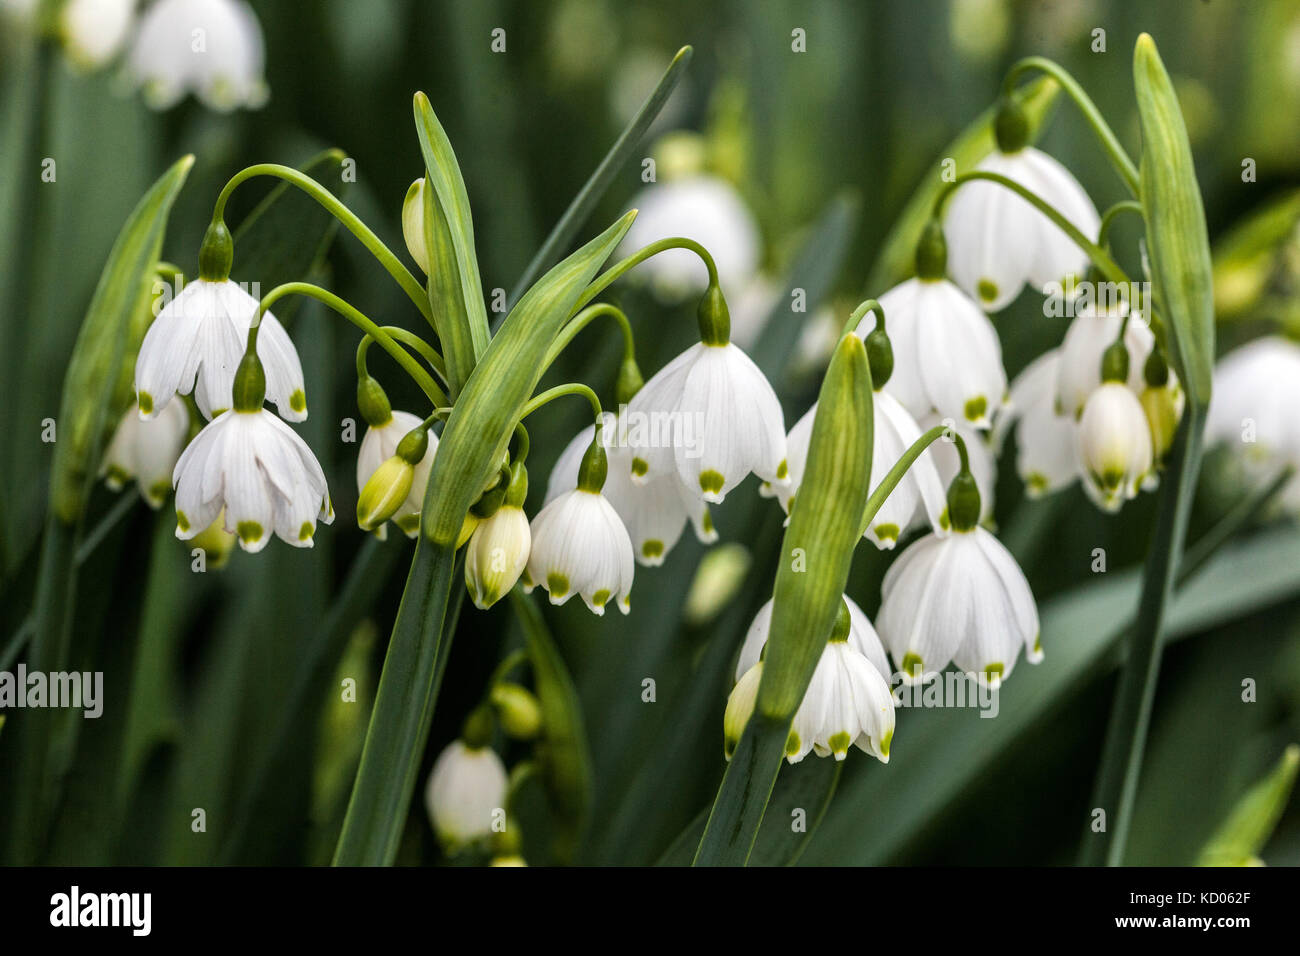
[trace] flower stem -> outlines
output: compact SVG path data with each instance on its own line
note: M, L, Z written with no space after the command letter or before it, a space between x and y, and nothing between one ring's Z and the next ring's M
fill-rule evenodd
M964 441L959 433L945 425L940 424L932 427L920 436L903 454L868 497L861 526L864 533L879 510L900 481L923 452L936 440L949 433L957 444L960 458L962 471L969 471L967 453Z
M568 395L575 394L581 395L587 399L592 408L596 422L599 424L603 411L599 398L591 388L581 383L569 383L562 385L556 386L533 397L525 406L520 415L520 421L555 399Z
M706 267L710 286L718 286L718 274L713 258L704 246L693 240L682 237L670 237L651 243L612 266L595 278L579 298L574 308L575 313L584 307L616 280L636 266L657 254L672 249L685 249L698 255Z
M883 327L885 320L885 313L882 305L875 298L869 298L860 303L849 316L842 330L841 335L848 334L855 331L858 325L868 313L874 313L877 317L879 326Z
M1160 665L1162 627L1181 561L1195 483L1201 459L1204 411L1190 402L1170 455L1170 463L1164 478L1155 532L1149 550L1138 612L1126 649L1127 655L1115 695L1091 806L1104 812L1106 829L1098 833L1088 828L1078 861L1084 865L1119 865L1122 861L1132 813Z
M426 290L396 256L360 218L332 193L316 180L296 169L278 164L265 163L249 166L233 176L221 191L215 204L213 216L214 220L223 218L226 204L234 189L244 182L256 176L276 177L301 189L322 206L353 234L393 277L426 319L432 324L432 309Z
M446 382L445 364L441 356L432 345L415 333L402 327L386 325L379 327L393 339L411 348L419 354L442 380ZM367 356L370 346L377 340L367 332L357 347L357 369L359 375L365 372Z
M369 335L394 358L424 392L435 407L447 406L449 402L445 394L428 372L380 326L340 297L318 286L304 282L289 282L276 287L263 296L249 330L249 349L253 348L262 317L272 304L287 295L296 294L312 298L331 308Z
M633 332L629 320L623 311L612 304L601 303L585 308L567 323L552 343L543 362L543 367L549 367L559 355L583 329L595 319L604 316L609 316L619 324L624 340L624 359L631 359L635 357L635 348Z
M1106 248L1110 228L1117 217L1126 212L1139 214L1140 218L1144 213L1141 203L1132 199L1121 201L1113 205L1105 211L1101 218L1097 242L1101 247Z
M974 170L960 175L940 191L936 197L934 208L934 218L940 218L945 204L954 191L962 185L971 181L982 180L998 184L1016 193L1046 216L1086 253L1107 280L1127 285L1132 281L1105 249L1085 236L1078 228L1048 202L1021 184L1003 175L983 170Z
M1014 64L1008 72L1004 81L1003 91L1008 95L1013 94L1017 79L1026 72L1035 71L1044 73L1056 80L1075 103L1105 151L1113 167L1133 196L1139 194L1139 176L1137 168L1102 115L1096 105L1075 79L1065 68L1053 61L1044 57L1032 56L1023 59Z

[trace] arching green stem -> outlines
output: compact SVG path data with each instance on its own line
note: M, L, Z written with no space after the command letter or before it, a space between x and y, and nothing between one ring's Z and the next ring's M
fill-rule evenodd
M906 451L883 478L879 486L872 491L867 500L861 527L864 534L871 522L890 494L922 453L935 441L947 433L951 433L953 439L957 444L962 470L969 471L969 464L964 440L956 430L941 424L933 427L922 434Z
M318 286L304 282L290 282L278 286L263 296L249 329L247 351L253 352L262 316L276 301L289 295L302 295L316 300L336 311L378 342L410 376L422 390L435 407L448 405L448 398L429 373L379 325L340 297Z
M1110 229L1114 221L1123 213L1134 213L1141 217L1143 216L1143 206L1136 200L1123 200L1109 207L1101 217L1098 238L1098 245L1106 248Z
M530 439L528 431L521 421L516 424L515 430L518 446L513 461L520 463L524 463L529 455L530 449Z
M527 650L523 648L518 648L506 656L497 666L492 673L487 683L488 693L490 694L492 688L503 681L506 676L517 667L531 660Z
M445 384L446 380L445 367L442 357L432 345L415 333L401 327L387 325L379 327L393 339L411 348L422 357ZM365 374L367 356L370 346L377 340L367 332L358 345L357 354L357 367L358 375Z
M1136 166L1125 150L1093 101L1069 72L1063 67L1051 60L1043 57L1033 56L1018 61L1007 73L1003 86L1004 93L1010 95L1014 92L1017 80L1024 74L1031 71L1043 72L1056 80L1077 106L1105 151L1113 167L1132 195L1137 196L1139 192L1139 174Z
M544 367L549 367L559 355L586 326L596 319L605 316L611 317L619 324L624 340L624 359L635 359L635 346L633 333L629 320L623 311L612 304L600 303L586 308L570 319L551 344L544 360Z
M965 183L980 180L991 182L1013 191L1045 215L1088 255L1092 262L1108 281L1127 284L1131 281L1125 272L1103 248L1088 238L1047 201L1022 185L1003 175L983 170L975 170L958 176L953 182L946 184L936 197L934 208L935 219L941 218L944 206L954 191Z
M599 398L593 390L584 384L580 383L568 383L554 387L536 395L526 404L520 416L521 420L555 399L568 395L580 395L586 398L590 404L594 414L595 421L599 424L602 417L603 411Z
M651 243L612 266L595 278L579 298L574 310L575 314L588 304L606 288L637 265L662 252L672 249L685 249L698 255L703 262L708 273L708 281L711 286L718 286L718 276L716 266L710 253L699 242L683 237L670 237Z
M869 298L860 303L849 316L842 330L842 335L855 331L858 325L868 313L873 313L877 316L879 323L885 323L885 313L879 301L873 298Z
M242 183L257 176L269 176L281 179L302 190L322 206L353 234L393 277L427 320L432 324L432 309L425 288L367 225L332 193L313 178L291 167L270 163L250 166L235 174L221 191L214 207L213 220L223 219L225 206L231 194Z

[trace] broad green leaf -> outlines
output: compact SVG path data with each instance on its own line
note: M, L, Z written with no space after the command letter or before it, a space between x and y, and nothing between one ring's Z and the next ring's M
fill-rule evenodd
M555 260L570 243L625 162L634 154L642 137L657 117L688 66L694 51L689 45L678 51L657 85L628 124L565 211L524 271L511 293L509 301L512 305L519 299L542 269Z
M146 193L119 233L83 322L65 380L51 483L51 499L34 605L34 634L28 660L32 670L66 671L76 582L76 536L109 424L107 410L119 385L122 358L130 349L128 328L141 309L147 308L169 211L193 163L192 155L175 163ZM18 779L24 780L11 819L10 858L29 863L38 856L48 835L48 814L56 786L67 766L73 734L67 730L67 714L56 711L31 711L18 731Z
M773 611L765 663L754 712L727 769L696 857L697 865L741 865L748 859L779 769L791 721L801 701L839 613L868 495L872 452L872 387L865 347L858 337L846 334L837 347L821 389L810 445L803 491L792 506L775 582Z
M1134 60L1134 82L1142 131L1141 192L1154 295L1171 330L1171 359L1193 406L1204 408L1209 405L1214 354L1214 331L1212 265L1204 209L1185 123L1175 90L1150 36L1144 33L1137 42Z
M431 471L422 516L422 537L444 546L454 545L469 508L498 469L518 418L544 371L540 357L569 316L582 293L628 229L636 213L631 212L545 274L515 306L475 368L447 421Z
M869 274L866 290L869 295L877 296L914 274L916 246L926 222L930 219L937 194L944 187L943 164L950 159L954 161L954 174L970 171L994 150L993 118L996 110L994 105L973 122L938 155L935 166L909 200L885 239ZM1019 94L1029 125L1031 143L1038 140L1051 114L1061 87L1049 77L1040 77L1022 87Z
M417 131L427 171L428 181L448 227L456 261L462 300L475 359L482 355L488 346L489 328L475 248L473 223L468 195L453 149L425 94L419 92L413 97ZM434 302L435 311L440 303ZM435 249L429 246L430 255ZM428 224L426 220L426 245Z
M521 623L533 669L536 692L542 709L543 730L537 753L546 790L558 819L555 851L560 862L570 862L587 821L592 789L590 758L580 705L567 667L535 603L517 587L511 593L511 600Z
M1202 851L1198 864L1206 866L1229 866L1252 865L1259 862L1258 855L1272 834L1288 803L1300 764L1300 747L1292 743L1284 752L1273 771L1244 794L1231 813Z

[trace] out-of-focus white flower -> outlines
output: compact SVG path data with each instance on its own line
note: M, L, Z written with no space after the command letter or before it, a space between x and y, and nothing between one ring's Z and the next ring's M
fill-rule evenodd
M706 544L716 541L717 537L706 503L684 486L676 473L665 474L642 483L632 481L632 451L619 441L619 422L613 421L601 430L601 439L608 456L608 473L602 492L624 524L632 542L637 562L648 567L661 565L680 537L689 516L699 540ZM582 459L594 436L593 424L581 430L561 453L549 477L545 501L548 505L562 494L577 487Z
M295 547L311 547L317 520L330 524L334 518L323 471L307 444L281 420L264 409L248 412L230 410L216 417L190 443L176 464L173 479L176 490L177 537L187 541L205 530L224 507L227 531L237 534L242 549L256 553L265 546L272 533Z
M585 487L580 483L577 487L561 494L543 508L531 524L532 546L524 581L526 591L537 585L547 590L552 604L562 605L574 594L579 594L592 612L603 616L605 605L612 597L625 615L630 612L630 596L635 570L632 542L619 515L597 486Z
M1229 352L1215 367L1211 400L1207 421L1207 439L1221 443L1233 450L1258 478L1269 477L1285 464L1300 464L1300 345L1276 335L1254 340Z
M120 490L128 481L135 479L142 497L151 508L160 508L171 489L172 472L185 445L190 423L188 410L182 402L171 402L153 420L142 420L133 402L118 425L106 451L100 473L113 491Z
M981 502L980 524L987 524L992 521L997 470L993 445L989 435L958 424L951 419L941 419L936 413L917 423L922 433L940 425L946 426L950 431L930 446L928 451L938 475L941 488L946 488L960 471L960 456L951 433L955 433L965 441L969 466L980 494ZM935 527L932 517L922 507L918 507L911 523L919 525L928 522Z
M967 531L956 530L944 537L929 534L909 546L891 566L882 583L882 605L876 620L880 635L907 683L929 678L951 662L994 687L1011 674L1022 644L1031 663L1041 660L1038 616L1034 598L1022 571L1006 548L987 530L977 525Z
M977 304L948 280L912 278L889 290L879 300L888 318L888 330L894 357L894 370L887 387L916 419L933 413L983 429L990 426L993 412L1003 403L1006 387L1000 343L992 324ZM874 326L872 315L865 316L856 332L865 339Z
M787 476L785 428L781 406L770 384L752 360L736 344L713 345L699 343L684 351L651 378L628 405L628 444L632 454L631 469L633 481L641 484L676 471L685 485L708 502L718 503L751 472L775 486L784 486Z
M1053 349L1038 357L1017 376L1010 388L1010 408L998 418L993 438L998 448L1013 425L1017 425L1017 472L1025 484L1027 496L1034 498L1068 487L1078 476L1078 458L1075 445L1076 424L1073 417L1056 411L1060 363L1060 349Z
M146 102L154 109L167 109L175 105L188 93L193 93L205 106L224 113L241 107L258 108L266 102L267 92L264 74L265 53L261 27L251 7L242 0L156 0L144 12L127 60L127 72L142 89Z
M89 71L103 67L121 51L134 18L136 0L67 0L59 11L59 30L66 54L77 68Z
M436 760L425 789L425 804L432 826L443 845L453 849L492 834L497 814L503 814L508 791L508 776L500 757L489 747L471 747L461 740L456 740L445 748Z
M193 392L198 408L210 420L231 406L234 377L245 350L248 332L259 303L234 280L212 281L200 279L191 282L162 309L146 333L137 358L135 373L137 401L142 417L149 420L176 395ZM290 421L301 421L307 418L304 377L295 347L279 321L269 311L263 314L256 349L266 375L266 397L275 405L280 415Z
M634 198L631 205L640 211L616 253L623 257L657 240L680 236L699 242L713 256L723 288L741 289L759 267L761 237L755 219L733 186L719 177L701 174L677 180L648 184ZM676 301L704 291L708 281L707 270L696 253L682 249L670 249L648 259L637 271L649 279L655 292L667 300Z
M1128 306L1121 305L1101 312L1091 305L1081 308L1069 326L1061 346L1057 397L1057 407L1060 412L1078 418L1091 395L1101 384L1101 366L1104 353L1117 339ZM1137 395L1144 390L1144 365L1154 345L1154 337L1141 314L1135 311L1125 328L1124 341L1130 357L1128 387Z
M1087 401L1076 431L1076 443L1085 490L1098 506L1108 512L1117 511L1125 501L1134 498L1153 467L1152 437L1145 413L1137 397L1123 382L1107 381L1097 388Z
M782 290L775 281L764 275L756 274L741 286L738 295L728 302L731 325L731 339L742 349L751 349L764 330L774 308L782 297Z
M362 491L381 466L396 455L398 446L407 434L421 426L422 420L416 415L403 411L392 411L388 422L368 427L359 448L356 472L358 492ZM403 502L391 516L391 520L409 537L415 537L420 526L420 515L429 476L439 441L431 430L426 429L428 447L422 459L413 466L409 487L403 497ZM382 539L386 537L386 525L381 522L373 530Z
M1027 283L1040 290L1050 283L1085 274L1089 258L1062 230L1020 196L1000 184L984 181L962 183L950 200L944 225L949 248L948 265L955 282L990 311L998 311L1013 301ZM1052 157L1028 145L1010 154L997 150L977 165L977 169L1000 174L1018 183L1048 202L1088 238L1096 239L1101 221L1091 200L1069 171Z
M892 549L919 507L935 530L947 531L946 498L931 452L933 445L919 456L878 510L864 536L879 548ZM873 399L873 449L870 488L874 492L894 465L921 435L921 430L907 410L885 389L875 391ZM787 513L801 484L808 454L817 405L815 403L791 430L787 440L789 486L776 490L776 495Z

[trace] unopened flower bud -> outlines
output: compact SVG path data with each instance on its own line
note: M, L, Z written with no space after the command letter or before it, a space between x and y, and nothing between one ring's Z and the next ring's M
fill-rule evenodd
M508 736L521 740L527 740L535 738L542 728L542 713L539 701L532 693L522 686L512 683L501 683L492 688L490 695L490 701L497 711L501 727Z
M402 227L404 237L409 253L420 268L427 274L429 270L429 260L424 233L424 191L427 181L422 177L413 182L409 188L403 204L402 215Z
M396 513L406 499L412 487L415 469L412 464L399 455L394 455L381 464L364 486L358 498L357 509L358 524L364 531L374 531Z

